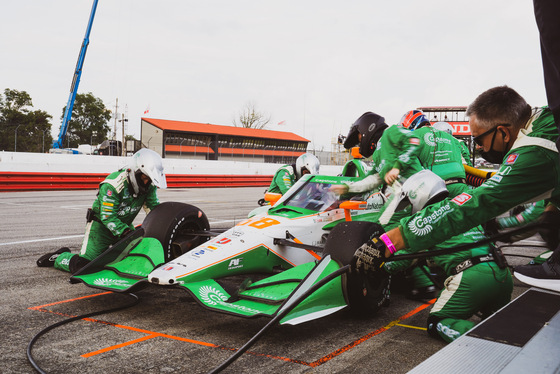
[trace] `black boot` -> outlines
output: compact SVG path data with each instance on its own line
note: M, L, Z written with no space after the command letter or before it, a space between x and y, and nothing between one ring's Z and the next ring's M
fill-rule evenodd
M53 267L56 259L61 253L70 252L70 249L66 247L61 248L55 252L48 253L40 257L37 261L37 266L40 267Z

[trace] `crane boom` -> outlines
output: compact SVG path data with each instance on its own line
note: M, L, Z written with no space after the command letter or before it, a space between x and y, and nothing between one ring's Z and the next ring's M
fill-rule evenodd
M97 6L98 0L94 0L91 12L84 39L81 47L73 77L70 91L70 95L66 107L59 133L58 139L53 142L53 149L59 149L63 148L63 144L67 133L69 121L70 123L74 103L81 76L86 53L89 42L89 37L91 30L93 21Z

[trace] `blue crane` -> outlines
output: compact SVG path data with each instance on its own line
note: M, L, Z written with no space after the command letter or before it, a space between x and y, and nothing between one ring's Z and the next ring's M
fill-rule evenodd
M67 132L72 113L73 107L79 84L83 66L88 45L89 45L89 37L91 30L93 21L97 6L98 0L94 0L85 36L83 41L78 59L72 81L70 92L70 94L63 118L59 134L58 139L53 142L53 149L62 149Z

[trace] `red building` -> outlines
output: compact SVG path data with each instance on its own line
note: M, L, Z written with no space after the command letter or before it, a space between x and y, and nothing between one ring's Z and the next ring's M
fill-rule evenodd
M208 160L229 160L280 163L293 163L297 157L306 152L309 140L290 132L207 124L148 118L141 118L141 141L144 146L158 152L162 157L173 158L198 158Z

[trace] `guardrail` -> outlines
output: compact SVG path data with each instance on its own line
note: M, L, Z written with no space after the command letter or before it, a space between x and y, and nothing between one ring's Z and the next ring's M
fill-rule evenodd
M102 173L50 173L28 172L0 172L0 192L17 191L48 190L65 190L88 189L97 189L100 182L102 182L108 174ZM169 188L226 187L268 187L272 179L273 175L220 175L166 174L167 183Z

